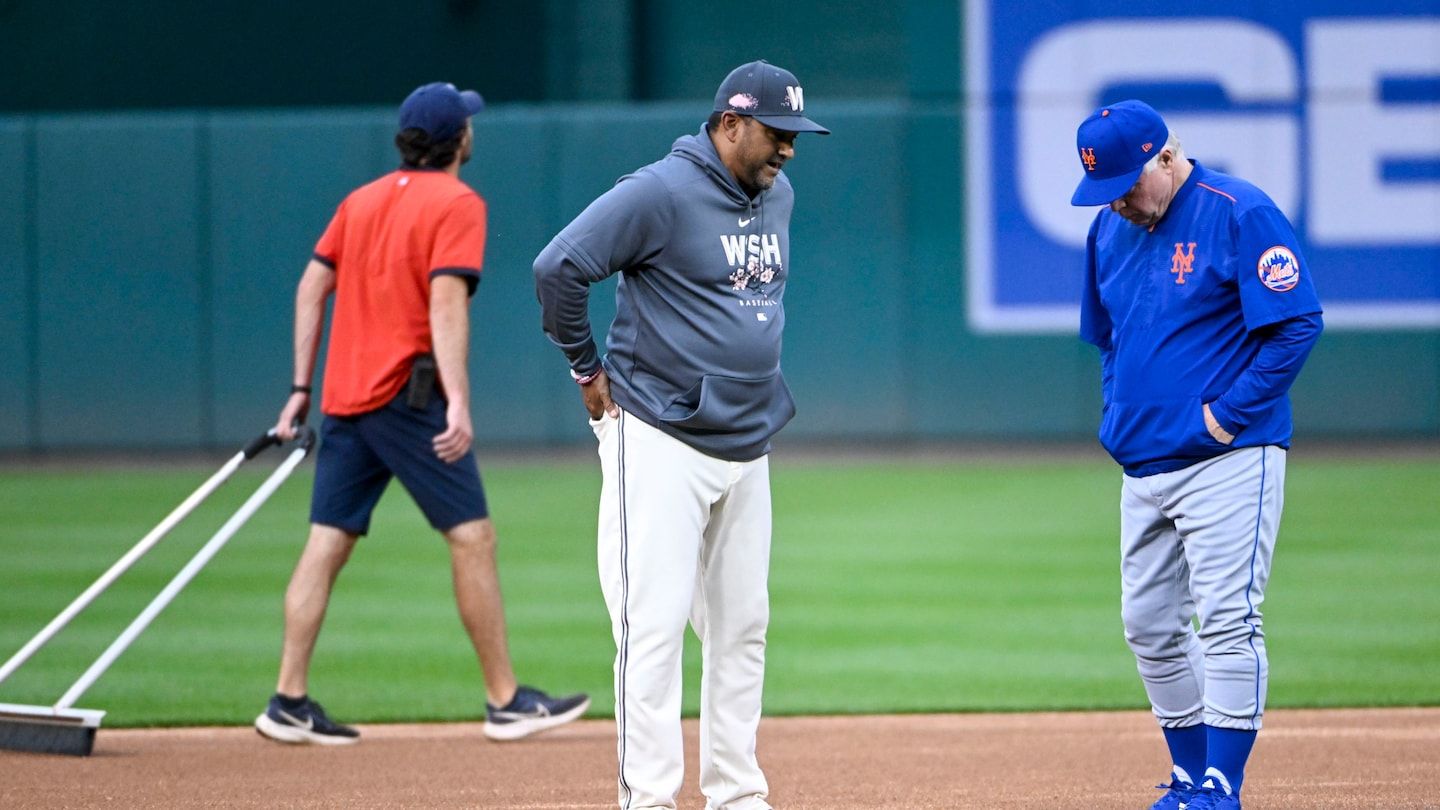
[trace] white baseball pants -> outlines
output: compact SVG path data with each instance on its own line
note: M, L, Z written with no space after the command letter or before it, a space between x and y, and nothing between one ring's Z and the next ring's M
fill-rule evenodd
M623 411L619 417L590 421L598 439L603 478L598 531L598 568L618 653L614 666L619 769L618 796L621 809L675 808L684 773L681 725L681 663L687 618L702 644L699 780L709 810L767 810L768 785L756 759L756 734L760 716L769 607L767 587L771 536L771 504L767 456L749 462L730 462L707 456Z
M1268 579L1283 503L1286 451L1274 445L1236 450L1177 471L1138 478L1124 476L1121 505L1122 613L1126 634L1154 712L1162 727L1185 727L1201 723L1228 729L1255 730L1261 728L1268 680L1268 667L1260 607ZM1198 636L1191 623L1198 614Z

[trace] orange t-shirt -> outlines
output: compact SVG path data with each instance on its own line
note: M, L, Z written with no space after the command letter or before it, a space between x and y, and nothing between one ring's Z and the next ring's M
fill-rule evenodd
M437 275L460 275L468 281L472 296L480 276L486 232L485 201L465 183L440 170L401 170L390 173L354 191L342 202L315 249L315 258L336 270L336 287L321 410L328 415L345 416L373 411L393 399L406 385L413 356L433 351L429 314L430 281Z

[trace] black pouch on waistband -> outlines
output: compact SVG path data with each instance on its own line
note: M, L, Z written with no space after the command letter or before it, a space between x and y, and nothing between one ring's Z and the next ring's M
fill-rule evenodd
M427 407L435 387L437 365L432 354L422 354L414 356L406 394L406 404L413 409L422 410Z

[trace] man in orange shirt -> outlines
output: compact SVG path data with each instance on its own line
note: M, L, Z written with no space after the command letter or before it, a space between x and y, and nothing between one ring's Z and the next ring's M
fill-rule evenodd
M486 231L484 199L459 179L460 166L473 154L470 117L484 107L480 95L435 82L416 89L402 104L396 144L403 158L402 167L354 191L340 204L300 281L296 298L293 386L274 429L289 440L310 406L310 385L328 297L336 295L321 410L324 414L312 502L310 537L286 591L284 644L276 692L254 725L262 735L280 742L337 745L358 742L358 730L331 721L308 693L309 664L335 579L370 522L371 513L392 476L398 478L449 545L458 610L480 661L487 692L485 735L493 739L515 739L574 720L589 707L587 695L554 698L517 682L510 663L495 555L496 540L473 454L467 363L469 331L468 302L479 282Z

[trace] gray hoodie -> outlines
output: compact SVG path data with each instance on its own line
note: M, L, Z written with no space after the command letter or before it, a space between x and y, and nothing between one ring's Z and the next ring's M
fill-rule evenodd
M770 451L770 440L796 412L780 369L785 282L788 271L788 231L794 192L783 172L772 187L752 200L723 165L703 125L698 134L677 138L669 155L624 177L563 229L535 259L534 270L545 333L565 351L573 370L584 375L600 367L587 312L589 286L619 272L616 317L609 331L603 366L610 379L612 399L626 411L707 455L734 461L753 460Z

